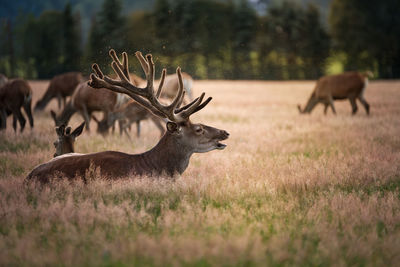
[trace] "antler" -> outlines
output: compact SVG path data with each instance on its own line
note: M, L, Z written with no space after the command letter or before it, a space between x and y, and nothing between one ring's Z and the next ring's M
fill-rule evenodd
M202 103L205 93L202 93L200 97L197 98L190 103L183 107L179 107L182 103L185 93L183 89L183 81L180 67L177 68L176 72L178 76L179 86L178 92L173 100L169 105L165 105L159 102L159 97L160 97L166 74L166 68L163 69L158 89L156 93L154 91L154 63L151 54L146 55L145 59L140 51L136 52L135 55L139 61L146 76L147 83L145 88L141 88L137 87L131 82L128 67L128 57L126 52L122 53L123 58L121 63L113 49L108 52L113 60L111 64L114 71L118 76L120 80L113 79L103 74L98 65L95 62L92 67L96 74L91 73L90 77L89 86L96 88L106 88L115 92L126 94L158 116L168 119L175 122L180 122L187 121L190 115L202 109L213 99L210 97Z

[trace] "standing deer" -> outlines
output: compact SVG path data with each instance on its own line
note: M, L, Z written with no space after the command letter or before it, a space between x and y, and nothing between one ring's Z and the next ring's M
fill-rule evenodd
M364 97L364 93L368 83L368 77L372 76L371 72L362 73L356 72L347 72L336 75L325 76L319 79L312 94L303 110L301 108L298 104L298 109L301 114L306 113L310 113L318 103L324 103L324 114L326 114L329 105L335 115L336 112L333 101L338 100L349 99L352 109L352 113L354 116L358 109L356 102L356 98L362 103L368 116L369 114L370 107Z
M160 83L157 92L154 91L154 63L150 54L144 58L140 52L136 52L136 56L141 64L146 76L147 83L144 88L137 87L130 81L127 54L123 53L122 64L113 50L110 50L110 55L113 59L112 66L120 79L113 79L104 75L96 63L92 67L96 74L91 74L89 85L95 88L106 88L112 91L126 94L158 116L169 120L166 124L167 130L156 146L150 150L141 154L130 154L114 151L107 151L96 153L68 156L56 158L33 169L26 179L29 181L34 179L44 183L48 182L52 179L56 179L55 175L60 174L64 177L71 179L80 175L85 181L85 174L89 168L96 168L102 176L113 179L135 175L159 175L164 174L172 176L178 173L182 174L185 170L193 153L203 153L217 149L222 150L227 146L219 142L228 138L229 134L225 131L201 124L192 123L189 118L192 114L201 110L212 100L211 96L203 102L205 93L185 106L180 107L183 100L184 94L181 68L176 68L179 82L179 89L177 94L170 104L166 105L159 102L159 97L161 93L167 71L163 69Z
M77 87L69 102L66 105L60 114L57 116L55 112L51 111L52 118L55 122L56 126L63 124L67 124L74 113L79 112L84 119L86 123L86 127L89 131L89 126L92 112L97 111L102 111L104 114L104 118L107 118L109 112L113 111L125 102L127 99L125 96L103 88L99 89L95 89L89 86L86 82L81 82Z
M34 126L34 121L32 115L31 109L32 95L32 90L27 81L20 79L14 79L8 81L4 86L0 88L0 110L1 122L0 129L6 129L6 123L8 115L13 114L13 128L16 133L17 126L17 118L20 125L20 131L23 132L25 126L26 120L21 112L22 107L25 111L28 117L30 126L32 129Z
M137 137L140 137L140 121L148 119L152 120L162 135L164 132L164 128L161 122L163 120L156 116L147 109L142 106L135 101L131 100L113 112L109 113L107 117L100 121L94 116L92 116L98 125L97 131L101 134L106 135L109 129L114 125L115 121L119 121L120 130L120 134L124 133L131 139L129 134L127 130L131 125L132 123L136 123L137 131Z
M56 149L56 153L52 156L56 157L65 154L70 153L74 153L74 144L77 137L82 133L85 123L84 121L81 125L79 125L71 134L71 128L70 126L66 127L63 125L56 127L57 139L54 143L53 143Z
M66 98L72 95L74 91L77 86L83 79L81 73L77 72L69 72L63 74L57 75L51 80L47 90L43 96L36 104L34 109L37 111L43 110L50 101L55 97L58 101L58 106L60 110L61 104L62 101L65 108L66 102Z

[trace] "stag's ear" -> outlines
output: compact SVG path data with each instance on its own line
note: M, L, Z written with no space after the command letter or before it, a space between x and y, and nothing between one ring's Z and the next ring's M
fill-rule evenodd
M85 122L84 122L76 128L71 134L71 136L73 136L75 138L81 134L85 125Z
M179 132L180 130L179 126L178 124L174 122L168 121L166 126L168 131L168 132L173 133Z

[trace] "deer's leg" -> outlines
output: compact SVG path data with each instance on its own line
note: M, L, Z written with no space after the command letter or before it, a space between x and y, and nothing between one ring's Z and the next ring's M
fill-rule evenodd
M24 129L26 123L26 119L23 116L20 109L18 107L17 109L13 111L13 126L15 133L16 131L16 119L18 119L21 128L20 131L22 133Z
M0 125L0 129L6 129L7 116L6 111L3 107L0 111L1 120Z
M336 110L335 110L333 98L331 97L329 100L329 104L331 108L333 113L336 115Z
M363 105L366 111L367 115L369 115L370 110L370 106L368 102L365 99L363 95L360 95L358 98L359 100Z
M62 100L62 96L59 94L57 94L58 108L61 109Z
M329 106L329 104L325 103L324 104L324 115L328 114L327 113L327 110Z
M90 116L86 107L87 106L83 106L82 111L81 109L81 114L83 117L85 121L86 127L87 130L90 131L90 125L89 127L90 121Z
M352 115L355 115L358 109L356 102L356 99L354 97L350 97L349 100L352 107Z
M132 141L131 137L128 131L127 132L127 128L126 126L123 130L128 138L130 142L131 141Z
M137 135L138 139L140 137L140 133L141 129L140 120L136 121Z
M34 126L34 122L31 109L31 100L29 100L24 103L23 107L28 117L29 123L31 128L35 127Z

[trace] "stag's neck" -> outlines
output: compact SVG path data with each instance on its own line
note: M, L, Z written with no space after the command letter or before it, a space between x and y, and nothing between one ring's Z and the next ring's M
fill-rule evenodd
M77 111L75 107L74 106L71 101L69 101L64 108L62 112L56 120L62 123L68 123L73 114Z
M143 163L150 172L159 174L164 173L172 176L177 173L182 174L188 166L190 158L193 152L188 149L180 144L178 139L171 134L166 132L157 145L152 149L142 154Z

